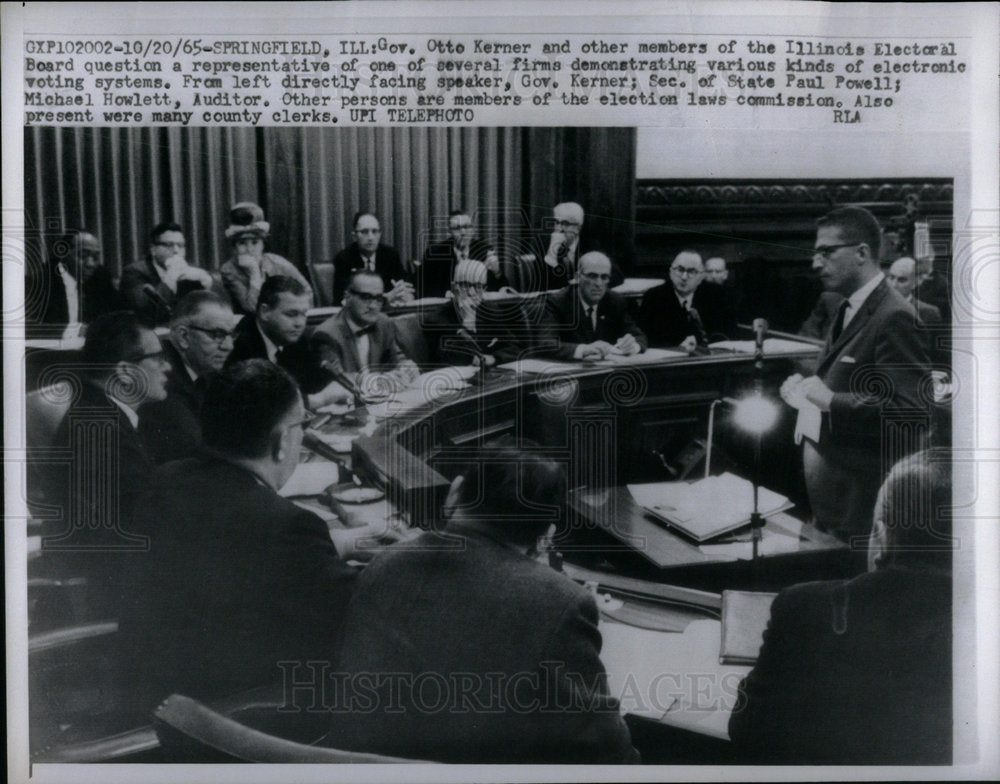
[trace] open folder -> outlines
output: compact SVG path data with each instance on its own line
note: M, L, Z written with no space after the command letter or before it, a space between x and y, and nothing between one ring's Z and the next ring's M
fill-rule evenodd
M712 476L692 482L665 482L627 485L628 489L635 502L656 518L699 543L709 540L749 524L753 505L753 487L750 481L727 472L719 476ZM762 487L759 490L759 512L765 517L787 510L794 505L787 497Z

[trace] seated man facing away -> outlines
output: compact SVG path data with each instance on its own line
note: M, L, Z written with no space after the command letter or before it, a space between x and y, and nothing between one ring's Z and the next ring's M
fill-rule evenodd
M650 344L656 346L679 346L688 352L707 347L708 343L733 337L736 326L736 319L723 289L717 285L701 286L704 276L704 267L700 254L692 250L683 250L675 257L670 268L670 280L666 283L649 290L644 296L638 319L640 325L649 337Z
M193 455L201 445L200 409L208 376L221 370L232 349L234 316L228 303L211 291L194 291L182 298L174 308L171 317L169 339L164 342L164 353L173 369L168 380L166 400L147 402L140 410L140 433L154 461L158 464Z
M45 520L42 548L56 575L85 577L99 617L116 618L120 597L118 592L127 559L145 548L146 540L132 527L133 510L137 497L145 488L154 465L139 434L142 404L163 399L167 396L167 373L171 371L156 333L142 325L132 311L118 311L102 315L90 323L82 352L83 376L75 386L75 397L57 430L51 446L67 453L66 459L49 459L42 470L46 501L58 510L59 518Z
M522 450L511 445L487 446L475 463L453 481L443 509L446 525L443 531L429 531L376 557L361 576L346 618L340 662L330 675L338 694L331 698L332 728L326 742L333 747L420 759L475 763L616 763L638 759L615 699L609 695L600 654L597 607L589 593L558 572L526 555L559 517L567 488L562 468L526 443Z
M316 327L310 337L312 349L323 369L347 388L372 392L376 390L390 391L404 387L420 375L416 364L405 355L398 343L394 322L381 312L385 302L383 280L379 274L363 269L352 272L346 285L342 310Z
M612 272L612 264L609 257L595 250L580 257L576 286L568 286L548 297L541 331L540 350L560 359L599 360L610 354L632 355L644 351L647 346L646 336L629 315L627 301L619 294L609 290Z
M950 454L944 451L917 453L897 463L880 490L868 550L869 572L852 580L808 583L787 588L775 599L757 664L740 685L738 701L728 725L731 739L748 761L772 763L831 764L950 764L952 747L951 496Z
M494 304L483 299L489 271L482 262L469 259L456 264L451 287L452 301L424 315L422 321L432 362L445 365L483 364L487 367L515 360L522 352L516 333L523 332L527 326L517 300Z
M128 600L120 625L126 668L135 673L139 701L148 707L175 691L201 700L230 694L281 679L279 663L310 658L330 659L340 639L341 622L357 575L342 559L357 556L360 538L384 535L365 527L332 532L320 518L277 494L299 462L305 415L301 394L291 375L265 360L250 360L227 367L210 379L200 414L206 451L195 457L162 465L153 474L135 512L135 527L148 537L149 549L135 558Z
M281 366L290 372L304 392L308 409L314 410L333 403L346 400L350 395L321 364L321 359L314 351L305 333L312 292L299 279L274 274L265 280L260 288L255 315L243 317L236 329L233 347L227 362L232 364L253 358L267 359Z

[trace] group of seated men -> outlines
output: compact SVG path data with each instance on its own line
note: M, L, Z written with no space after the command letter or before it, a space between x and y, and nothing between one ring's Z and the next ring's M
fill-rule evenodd
M305 336L311 292L301 276L253 273L237 261L232 274L247 273L241 306L204 284L168 303L170 336L163 345L147 320L126 309L97 316L87 329L80 389L54 440L75 455L68 464L50 466L46 501L64 512L42 546L90 581L110 615L120 618L124 672L134 673L136 708L140 713L174 690L207 700L283 678L295 695L309 689L331 714L329 745L410 758L476 762L625 762L637 758L601 664L596 604L585 591L531 557L536 541L560 518L566 483L562 470L531 442L497 444L453 480L441 525L380 555L361 573L346 561L364 561L400 534L389 527L335 529L277 494L297 465L308 411L351 396L363 398L369 370L402 386L417 374L383 309L388 289L378 267L377 253L345 276L341 311ZM890 474L877 501L850 510L867 518L874 575L815 589L790 589L777 600L759 665L742 686L730 733L747 755L797 762L947 760L950 742L950 605L940 587L949 585L950 541L938 508L908 501L915 480L942 488L941 466L922 454ZM553 248L555 266L539 259L539 275L572 268L575 281L530 306L484 296L496 273L485 260L454 257L449 301L422 319L434 362L490 365L533 353L571 361L642 352L650 342L697 351L730 323L723 291L708 288L700 255L685 250L673 260L669 282L647 293L635 322L624 299L610 289L616 268L601 252L578 253L571 237L569 249ZM914 312L880 277L863 216L848 212L821 220L814 264L825 284L856 310L850 332L842 305L829 331L827 354L861 334L877 297L889 308L882 327ZM821 360L817 376L788 380L781 394L796 408L807 398L829 418L859 414ZM917 667L899 667L897 659L918 642L934 652ZM426 688L431 677L447 694L428 709ZM573 210L559 218L565 241L579 216ZM810 645L834 658L830 667L803 650ZM396 278L387 294L407 297L406 281ZM934 598L908 616L913 596ZM258 229L263 217L247 209L247 224ZM814 448L826 450L829 433L819 432ZM877 740L864 732L878 714ZM903 335L916 364L920 350ZM911 722L897 737L898 716ZM783 678L800 684L781 693ZM180 272L174 282L199 276Z

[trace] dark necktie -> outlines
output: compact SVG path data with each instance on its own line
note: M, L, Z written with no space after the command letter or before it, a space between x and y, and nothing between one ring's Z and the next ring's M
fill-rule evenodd
M596 329L594 315L596 309L595 306L586 306L585 311L587 323L587 327L589 332L596 335Z
M843 331L846 313L849 306L849 300L845 300L839 307L838 312L833 325L831 336L831 342L836 342Z
M565 268L567 260L569 249L567 244L564 242L559 245L557 249L556 262L557 260L557 267Z

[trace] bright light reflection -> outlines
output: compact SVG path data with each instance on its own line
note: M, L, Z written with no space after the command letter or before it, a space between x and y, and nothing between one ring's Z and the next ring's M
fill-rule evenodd
M763 433L770 429L776 422L778 417L778 406L772 401L759 394L753 394L745 398L740 399L735 407L732 420L741 429L751 433Z

